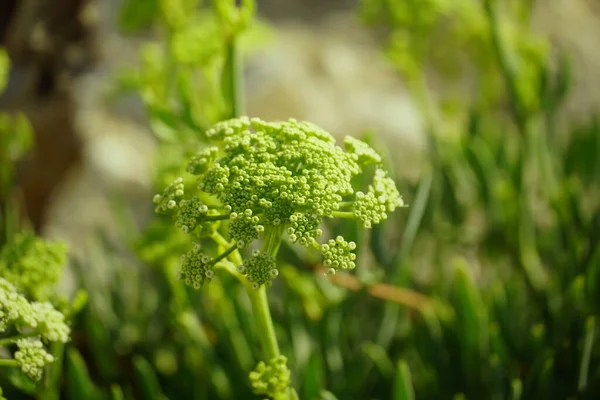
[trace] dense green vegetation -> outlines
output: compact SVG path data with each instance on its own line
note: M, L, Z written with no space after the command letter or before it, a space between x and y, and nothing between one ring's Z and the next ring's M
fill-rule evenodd
M6 398L81 399L251 399L263 397L313 399L553 399L596 398L600 390L599 314L600 310L600 122L595 114L583 123L570 123L562 109L572 83L568 54L560 54L529 28L533 2L501 0L362 0L357 14L381 41L381 50L404 79L427 125L428 157L417 185L391 179L400 167L374 151L385 146L372 136L346 140L345 151L330 144L330 136L315 126L294 121L274 123L233 118L244 115L242 63L268 29L256 20L254 1L217 0L200 6L198 0L127 0L120 21L127 35L150 30L156 38L140 47L140 68L115 77L115 93L135 92L143 99L159 150L154 169L157 210L167 215L152 215L141 230L115 194L114 213L119 216L118 232L99 232L87 246L85 264L72 266L81 292L70 300L53 290L66 263L66 245L33 236L16 212L18 196L11 196L2 212L0 266L0 345L6 349L0 359L0 382ZM317 169L333 173L319 177L337 183L307 217L305 209L283 209L279 191L284 172L259 163L275 159L278 167L311 156L292 142L313 140ZM29 126L21 116L0 115L0 194L8 198L14 177L14 163L30 144ZM244 167L245 186L261 173L270 191L237 192L229 171ZM277 240L254 254L240 240L254 241L262 231L276 232ZM47 362L42 379L34 386L39 370L21 366L20 350ZM318 185L316 173L311 179L293 181L287 198L314 197L302 184ZM359 221L347 198L349 186L364 193ZM326 243L342 234L340 258L314 243ZM391 210L400 204L398 191L409 206L389 213L372 205L370 192ZM275 219L298 214L282 240ZM219 198L196 193L194 174L202 176L200 189ZM257 142L250 140L249 129L263 134ZM190 231L202 242L195 253ZM11 342L24 331L29 342ZM431 76L444 83L432 91ZM257 315L257 302L271 317ZM354 270L335 273L342 263ZM459 86L467 78L473 91ZM102 271L101 279L88 271Z

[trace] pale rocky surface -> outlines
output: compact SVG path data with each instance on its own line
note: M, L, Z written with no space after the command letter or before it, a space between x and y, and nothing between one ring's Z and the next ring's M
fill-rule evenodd
M600 106L600 46L600 3L596 0L545 0L540 2L534 17L534 28L542 35L548 37L556 48L566 51L572 59L573 85L571 95L565 107L569 117L579 120L584 120L589 117L591 113L597 112Z
M291 24L277 27L275 38L269 46L255 55L248 63L247 109L249 114L268 120L277 120L291 118L308 120L326 129L340 140L346 135L360 136L367 131L375 132L380 142L378 147L393 149L395 165L401 177L417 179L419 159L425 145L422 122L412 101L398 75L387 62L378 46L353 16L344 13L330 18L309 30L306 26Z

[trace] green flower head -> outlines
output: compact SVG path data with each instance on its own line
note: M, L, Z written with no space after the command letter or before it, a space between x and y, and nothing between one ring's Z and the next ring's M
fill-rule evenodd
M20 331L36 333L48 342L67 342L69 339L70 330L66 323L64 315L58 311L48 302L29 302L24 296L17 292L17 289L9 282L0 277L0 332L6 331L8 327L13 326L19 328Z
M215 144L201 151L187 164L186 171L198 177L197 188L184 187L184 180L180 177L154 198L159 213L174 214L176 224L185 232L197 236L206 224L221 220L227 228L228 237L238 249L245 248L267 233L275 230L284 234L290 242L317 249L323 253L330 274L340 269L354 269L355 244L340 237L320 245L319 239L324 234L321 225L327 218L354 218L368 228L386 219L388 213L404 205L394 182L383 169L381 156L366 143L348 136L344 141L345 149L338 146L330 134L313 124L292 119L286 122L266 122L256 118L242 117L218 123L206 132L207 138ZM273 256L256 250L238 269L256 287L269 284L278 274ZM195 273L191 271L190 254L183 256L182 279L196 287L205 283L207 270L212 277L212 266L223 257L204 257L206 262L192 252ZM366 193L355 191L352 184L353 178L363 173L367 166L375 171L373 181ZM183 198L189 191L191 198Z
M14 355L14 358L22 372L24 372L28 377L34 381L39 381L42 377L44 367L54 361L54 357L46 351L41 341L37 339L22 339L15 341L18 348Z
M55 359L44 348L44 343L57 342L65 343L69 340L70 330L65 321L65 316L57 310L48 302L30 302L7 280L0 278L0 333L17 335L2 338L2 346L15 343L18 349L14 354L14 360L9 360L32 380L37 382L41 379L44 367Z
M3 248L0 254L0 276L8 280L22 293L35 300L46 300L61 277L67 260L67 245L61 242L45 240L31 233L21 233L15 235L14 239Z
M272 359L267 363L260 361L254 371L250 372L249 376L252 388L255 394L269 396L274 399L288 399L287 392L291 382L291 373L287 366L287 358L281 355Z

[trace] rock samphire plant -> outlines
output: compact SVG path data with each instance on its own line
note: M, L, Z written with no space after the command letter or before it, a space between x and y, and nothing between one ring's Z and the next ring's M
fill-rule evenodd
M340 270L352 270L356 267L355 243L340 236L324 240L322 225L328 218L349 218L358 220L366 229L386 219L388 213L404 205L394 182L383 167L381 157L367 144L351 137L345 137L343 150L329 133L310 123L291 120L284 122L270 122L242 117L218 123L206 132L207 139L215 145L206 147L190 159L185 170L196 178L196 182L180 177L154 197L157 213L172 214L176 226L193 238L189 251L181 256L180 279L197 289L211 281L222 269L238 278L247 288L260 338L264 359L249 376L255 394L266 395L276 399L298 398L290 383L290 372L286 365L286 359L280 352L267 301L266 289L279 274L276 258L282 239L321 252L329 276ZM363 173L373 174L372 183L361 192L352 187L352 178ZM255 243L262 239L262 248Z
M67 256L67 246L61 242L43 239L29 232L23 232L14 235L11 240L0 248L0 354L0 367L4 367L2 371L2 378L8 378L11 372L5 367L10 367L20 370L23 376L40 385L31 388L31 393L55 391L56 386L52 376L44 382L40 382L48 365L55 363L58 357L56 344L66 344L70 338L70 329L65 307L59 308L53 303L60 303L54 287L62 275ZM23 381L18 376L7 380L13 383ZM28 386L22 383L17 388L23 389ZM0 389L0 399L4 399L2 389ZM51 389L46 385L53 385Z

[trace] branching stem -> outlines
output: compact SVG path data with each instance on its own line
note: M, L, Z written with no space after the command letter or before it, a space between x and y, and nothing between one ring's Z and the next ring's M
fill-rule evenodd
M257 289L253 289L247 280L243 279L242 275L238 273L229 263L219 263L221 267L233 275L242 282L247 291L252 306L255 323L259 334L259 338L264 356L265 361L273 359L281 354L274 327L268 303L266 288L264 285ZM265 238L262 250L275 257L279 249L281 243L283 232L283 225L275 228L271 228L265 231ZM231 246L227 251L220 256L219 262L227 256L233 265L240 265L242 261L240 254L235 245L232 246L223 236L216 232L211 236L215 242L221 246L226 247ZM290 389L289 394L289 398L293 399L296 393L294 389Z
M0 340L0 347L5 347L11 344L15 341L21 339L28 338L40 335L36 332L27 332L29 333L24 333L7 338L1 339Z
M7 367L18 367L18 364L16 360L12 359L0 359L0 367L6 366Z
M342 201L344 202L340 202L339 205L340 208L350 207L354 205L354 201Z
M235 244L228 248L228 249L213 260L213 263L217 263L225 258L238 248L237 247Z
M217 245L227 248L231 246L232 244L223 237L218 231L214 231L211 236L211 239L213 239Z
M253 289L247 280L243 279L242 275L229 266L221 263L224 269L228 271L243 283L246 289L252 305L255 322L260 333L260 339L263 352L265 356L266 360L279 356L280 352L267 300L266 288L262 286L258 289ZM218 245L230 247L227 251L221 255L219 261L227 256L234 265L239 265L243 262L236 246L231 246L229 242L219 233L215 232L212 237ZM265 231L265 240L263 250L274 256L276 255L280 245L282 234L282 229L274 229Z
M202 222L211 221L217 221L229 219L231 217L228 215L212 215L210 216L206 216L202 218Z
M355 217L354 213L350 211L334 211L333 210L332 215L334 218L341 218L354 219Z
M269 360L280 355L280 351L275 332L269 308L266 290L264 285L256 290L250 288L248 292L252 305L256 325L260 333L261 346L266 359ZM265 234L263 250L272 256L276 256L281 243L282 233L282 227L268 229Z

